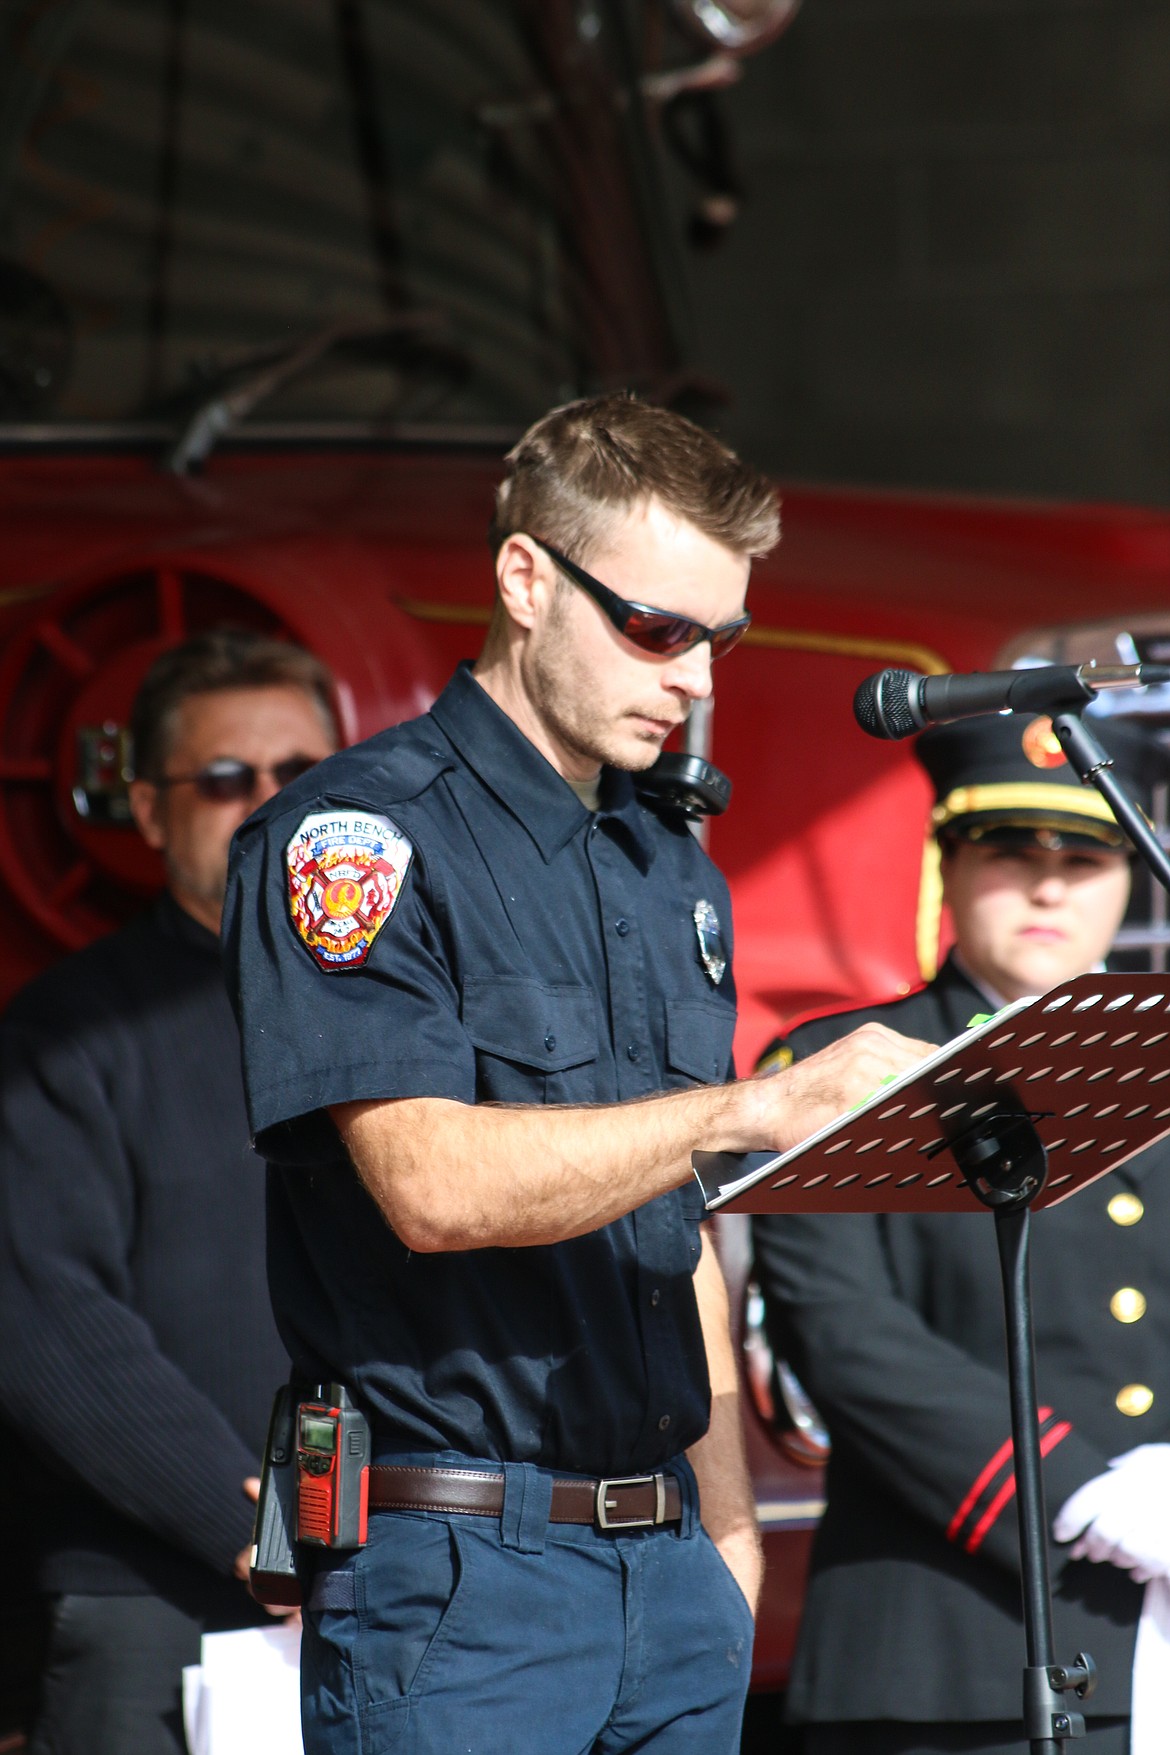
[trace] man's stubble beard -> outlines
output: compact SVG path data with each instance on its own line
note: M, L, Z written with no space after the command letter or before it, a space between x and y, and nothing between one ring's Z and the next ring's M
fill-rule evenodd
M614 721L630 716L661 720L668 715L662 700L649 707L631 704L608 719L596 710L589 677L575 661L575 650L564 611L565 599L557 593L543 638L529 659L528 692L533 705L562 748L580 759L637 773L652 765L661 752L662 740L652 733L632 732L634 739L645 746L645 760L638 761L614 731Z

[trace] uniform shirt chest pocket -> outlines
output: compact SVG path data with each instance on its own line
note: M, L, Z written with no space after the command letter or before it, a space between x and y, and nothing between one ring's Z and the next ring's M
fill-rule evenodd
M477 1101L513 1102L581 1103L595 1100L598 1031L595 996L590 988L578 985L547 985L522 979L487 977L467 979L463 995L463 1026L476 1051Z
M671 1085L676 1087L695 1083L716 1084L725 1082L728 1076L736 1018L734 1007L717 1001L671 1000L666 1000L666 1046Z

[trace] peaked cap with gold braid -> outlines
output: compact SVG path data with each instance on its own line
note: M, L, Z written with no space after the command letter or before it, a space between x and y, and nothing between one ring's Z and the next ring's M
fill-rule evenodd
M1082 783L1067 761L1046 717L1011 714L982 716L930 728L917 738L914 753L935 787L932 827L939 840L960 839L1061 849L1083 847L1129 850L1130 843L1096 788ZM1152 787L1167 774L1167 756L1153 735L1132 723L1093 716L1093 731L1113 758L1117 777L1148 817L1152 814Z

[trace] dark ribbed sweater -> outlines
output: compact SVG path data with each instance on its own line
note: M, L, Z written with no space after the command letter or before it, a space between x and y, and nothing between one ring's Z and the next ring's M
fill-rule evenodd
M158 1593L220 1615L236 1601L241 1624L256 1617L242 1586L228 1581L234 1558L250 1538L252 1509L242 1492L243 1477L257 1473L272 1392L289 1368L270 1313L264 1262L264 1166L249 1147L235 1023L223 988L217 939L165 897L145 917L47 971L20 994L0 1021L0 1398L32 1477L41 1589L102 1594Z

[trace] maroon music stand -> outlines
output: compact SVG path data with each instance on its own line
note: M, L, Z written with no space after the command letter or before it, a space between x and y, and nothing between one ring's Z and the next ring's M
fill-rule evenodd
M1085 1734L1083 1717L1064 1704L1063 1694L1087 1697L1096 1682L1092 1659L1081 1653L1070 1666L1054 1662L1047 1535L1039 1439L1028 1259L1031 1210L1060 1202L1170 1133L1170 976L1144 974L1079 976L1038 999L1018 1002L953 1042L794 1149L782 1154L693 1154L708 1211L759 1213L969 1212L973 1198L994 1212L1003 1281L1027 1649L1023 1718L1032 1755L1059 1755L1067 1739Z

